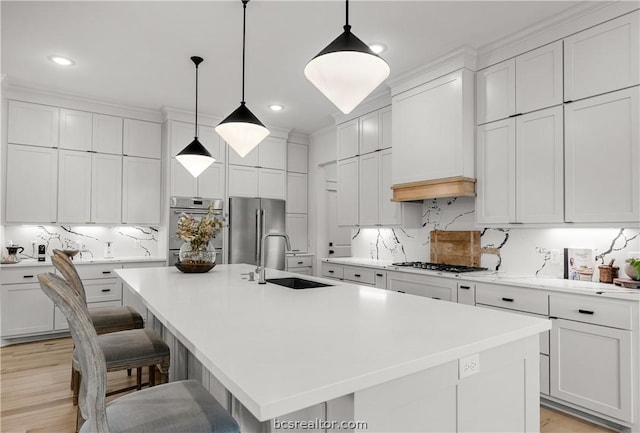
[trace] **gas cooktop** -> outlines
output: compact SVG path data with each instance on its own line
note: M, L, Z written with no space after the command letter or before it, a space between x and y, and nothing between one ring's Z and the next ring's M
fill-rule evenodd
M455 265L435 263L425 262L398 262L396 263L392 263L393 266L404 267L410 267L418 269L430 270L435 271L455 273L459 273L479 271L486 271L488 268L480 267L476 267L460 265Z

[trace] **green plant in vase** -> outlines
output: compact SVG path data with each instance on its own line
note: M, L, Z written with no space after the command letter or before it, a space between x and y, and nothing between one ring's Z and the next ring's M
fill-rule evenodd
M634 258L630 258L627 262L629 266L625 268L625 273L632 279L636 280L640 280L640 259ZM635 271L635 275L633 275L634 273Z
M210 240L224 228L225 224L223 219L217 218L214 214L214 209L211 205L204 217L197 219L192 214L182 213L178 220L178 228L176 235L186 243L180 249L180 262L188 264L215 263L215 251L209 244Z

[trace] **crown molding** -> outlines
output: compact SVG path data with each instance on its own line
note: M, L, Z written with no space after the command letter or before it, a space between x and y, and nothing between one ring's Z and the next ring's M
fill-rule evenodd
M195 116L195 112L191 110L187 110L170 106L162 106L161 111L164 122L172 120L189 123L193 123ZM199 124L203 125L214 126L218 124L222 119L219 117L211 115L207 113L201 113L199 110L198 115Z
M477 68L482 69L539 47L556 41L588 28L629 13L639 9L640 1L605 1L603 2L581 2L567 10L552 17L493 42L478 48L477 63Z
M127 106L119 104L111 103L80 95L61 92L52 90L23 83L9 77L2 80L3 86L3 98L54 106L77 110L148 121L162 123L163 119L160 111L146 108Z
M440 77L457 70L465 68L471 71L476 71L476 50L468 46L464 46L448 52L415 69L404 74L389 81L392 97L398 94L406 91L432 80Z
M336 112L331 115L334 119L335 125L343 123L385 107L391 105L390 87L385 86L380 88L370 95L349 114L345 114L341 112Z

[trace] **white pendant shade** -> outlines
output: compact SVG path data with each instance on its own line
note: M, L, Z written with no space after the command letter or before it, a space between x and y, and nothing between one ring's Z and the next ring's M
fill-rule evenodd
M389 65L381 57L358 51L337 51L317 56L308 62L304 70L305 77L335 105L343 113L348 114L372 92L389 76L390 70Z
M244 157L262 141L269 135L269 130L265 127L254 123L238 122L228 122L219 124L215 127L215 131L231 146L240 157Z
M213 163L216 160L210 156L199 155L189 154L180 154L175 157L192 175L193 177L197 177Z

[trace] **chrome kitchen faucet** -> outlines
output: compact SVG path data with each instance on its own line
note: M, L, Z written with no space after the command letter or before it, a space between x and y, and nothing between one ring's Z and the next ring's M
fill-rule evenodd
M287 234L281 233L268 233L263 236L262 239L260 259L259 267L256 270L259 277L258 284L266 284L265 277L266 272L265 265L265 246L267 238L272 237L283 237L286 242L286 247L289 252L291 250L291 246L289 238Z

